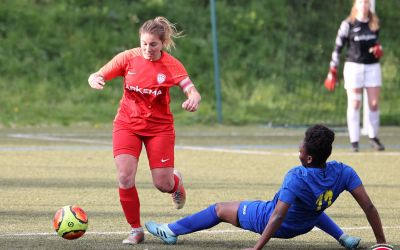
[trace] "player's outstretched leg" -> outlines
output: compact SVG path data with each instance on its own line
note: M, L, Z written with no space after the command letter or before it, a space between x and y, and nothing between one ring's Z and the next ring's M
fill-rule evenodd
M158 224L154 222L150 221L145 223L145 226L150 233L164 241L166 244L170 244L171 245L176 244L177 240L177 236L170 230L167 224Z
M181 209L185 205L186 197L186 193L183 184L183 180L182 176L180 172L174 169L174 175L178 177L179 178L179 182L177 190L173 193L172 194L172 198L174 205L176 209Z
M148 231L155 236L161 239L168 244L175 244L179 235L183 235L202 230L210 228L220 223L221 221L217 214L217 204L214 204L198 212L180 219L174 222L167 224L158 224L154 222L146 222L145 225ZM233 217L237 215L237 210L231 208L239 205L233 202L234 203L225 203L225 212L222 212L226 218ZM224 211L224 205L220 205L223 207L219 209ZM226 221L230 223L229 219L224 221ZM231 212L230 216L227 215Z
M361 238L355 237L345 234L343 234L339 239L340 244L347 249L352 250L357 248L361 240Z

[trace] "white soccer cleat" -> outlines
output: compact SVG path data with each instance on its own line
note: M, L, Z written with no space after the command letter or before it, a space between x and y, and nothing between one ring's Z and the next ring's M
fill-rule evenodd
M172 194L172 198L174 205L176 209L180 209L184 207L186 199L186 193L183 185L183 181L182 176L180 172L174 169L174 175L178 176L179 180L178 189L173 193Z
M130 245L134 245L142 243L144 240L144 231L142 227L138 228L132 229L130 233L129 234L128 238L123 240L122 243L125 244Z

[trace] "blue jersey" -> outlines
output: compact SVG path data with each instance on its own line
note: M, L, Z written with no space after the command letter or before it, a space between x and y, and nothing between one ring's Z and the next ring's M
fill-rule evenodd
M346 190L350 192L361 185L362 183L354 169L340 162L332 161L326 163L326 168L307 168L303 166L297 166L290 170L286 175L280 189L276 194L273 200L268 202L261 201L251 202L243 202L240 206L238 212L239 222L241 227L261 234L266 226L271 215L278 201L279 200L291 205L281 226L273 237L284 238L290 238L310 231L317 223L319 217L324 210L333 204L342 192Z

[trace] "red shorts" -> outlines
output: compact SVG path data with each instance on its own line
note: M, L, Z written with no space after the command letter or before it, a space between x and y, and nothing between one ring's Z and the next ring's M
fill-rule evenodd
M143 144L145 145L147 156L149 161L149 165L151 169L157 168L174 167L174 156L175 134L167 135L145 136L139 135L130 128L119 123L114 123L113 134L113 153L114 157L121 154L128 154L133 156L138 159L139 159Z

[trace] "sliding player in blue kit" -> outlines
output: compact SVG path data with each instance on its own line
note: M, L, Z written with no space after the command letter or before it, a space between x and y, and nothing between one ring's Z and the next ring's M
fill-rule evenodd
M386 240L378 212L369 197L359 177L354 169L342 163L335 161L326 162L332 151L332 146L335 136L333 131L322 125L315 125L307 130L299 151L299 157L302 165L293 168L286 175L280 189L276 194L272 201L219 202L199 212L168 224L158 224L154 222L145 223L147 230L152 234L160 238L167 244L175 244L178 236L210 228L222 222L226 222L246 230L261 234L260 238L254 247L249 249L260 249L272 238L279 238L288 239L309 232L316 226L333 237L343 246L348 249L354 249L358 246L360 238L350 236L346 234L324 213L325 209L332 205L343 191L349 191L363 210L373 230L378 244L385 244Z

